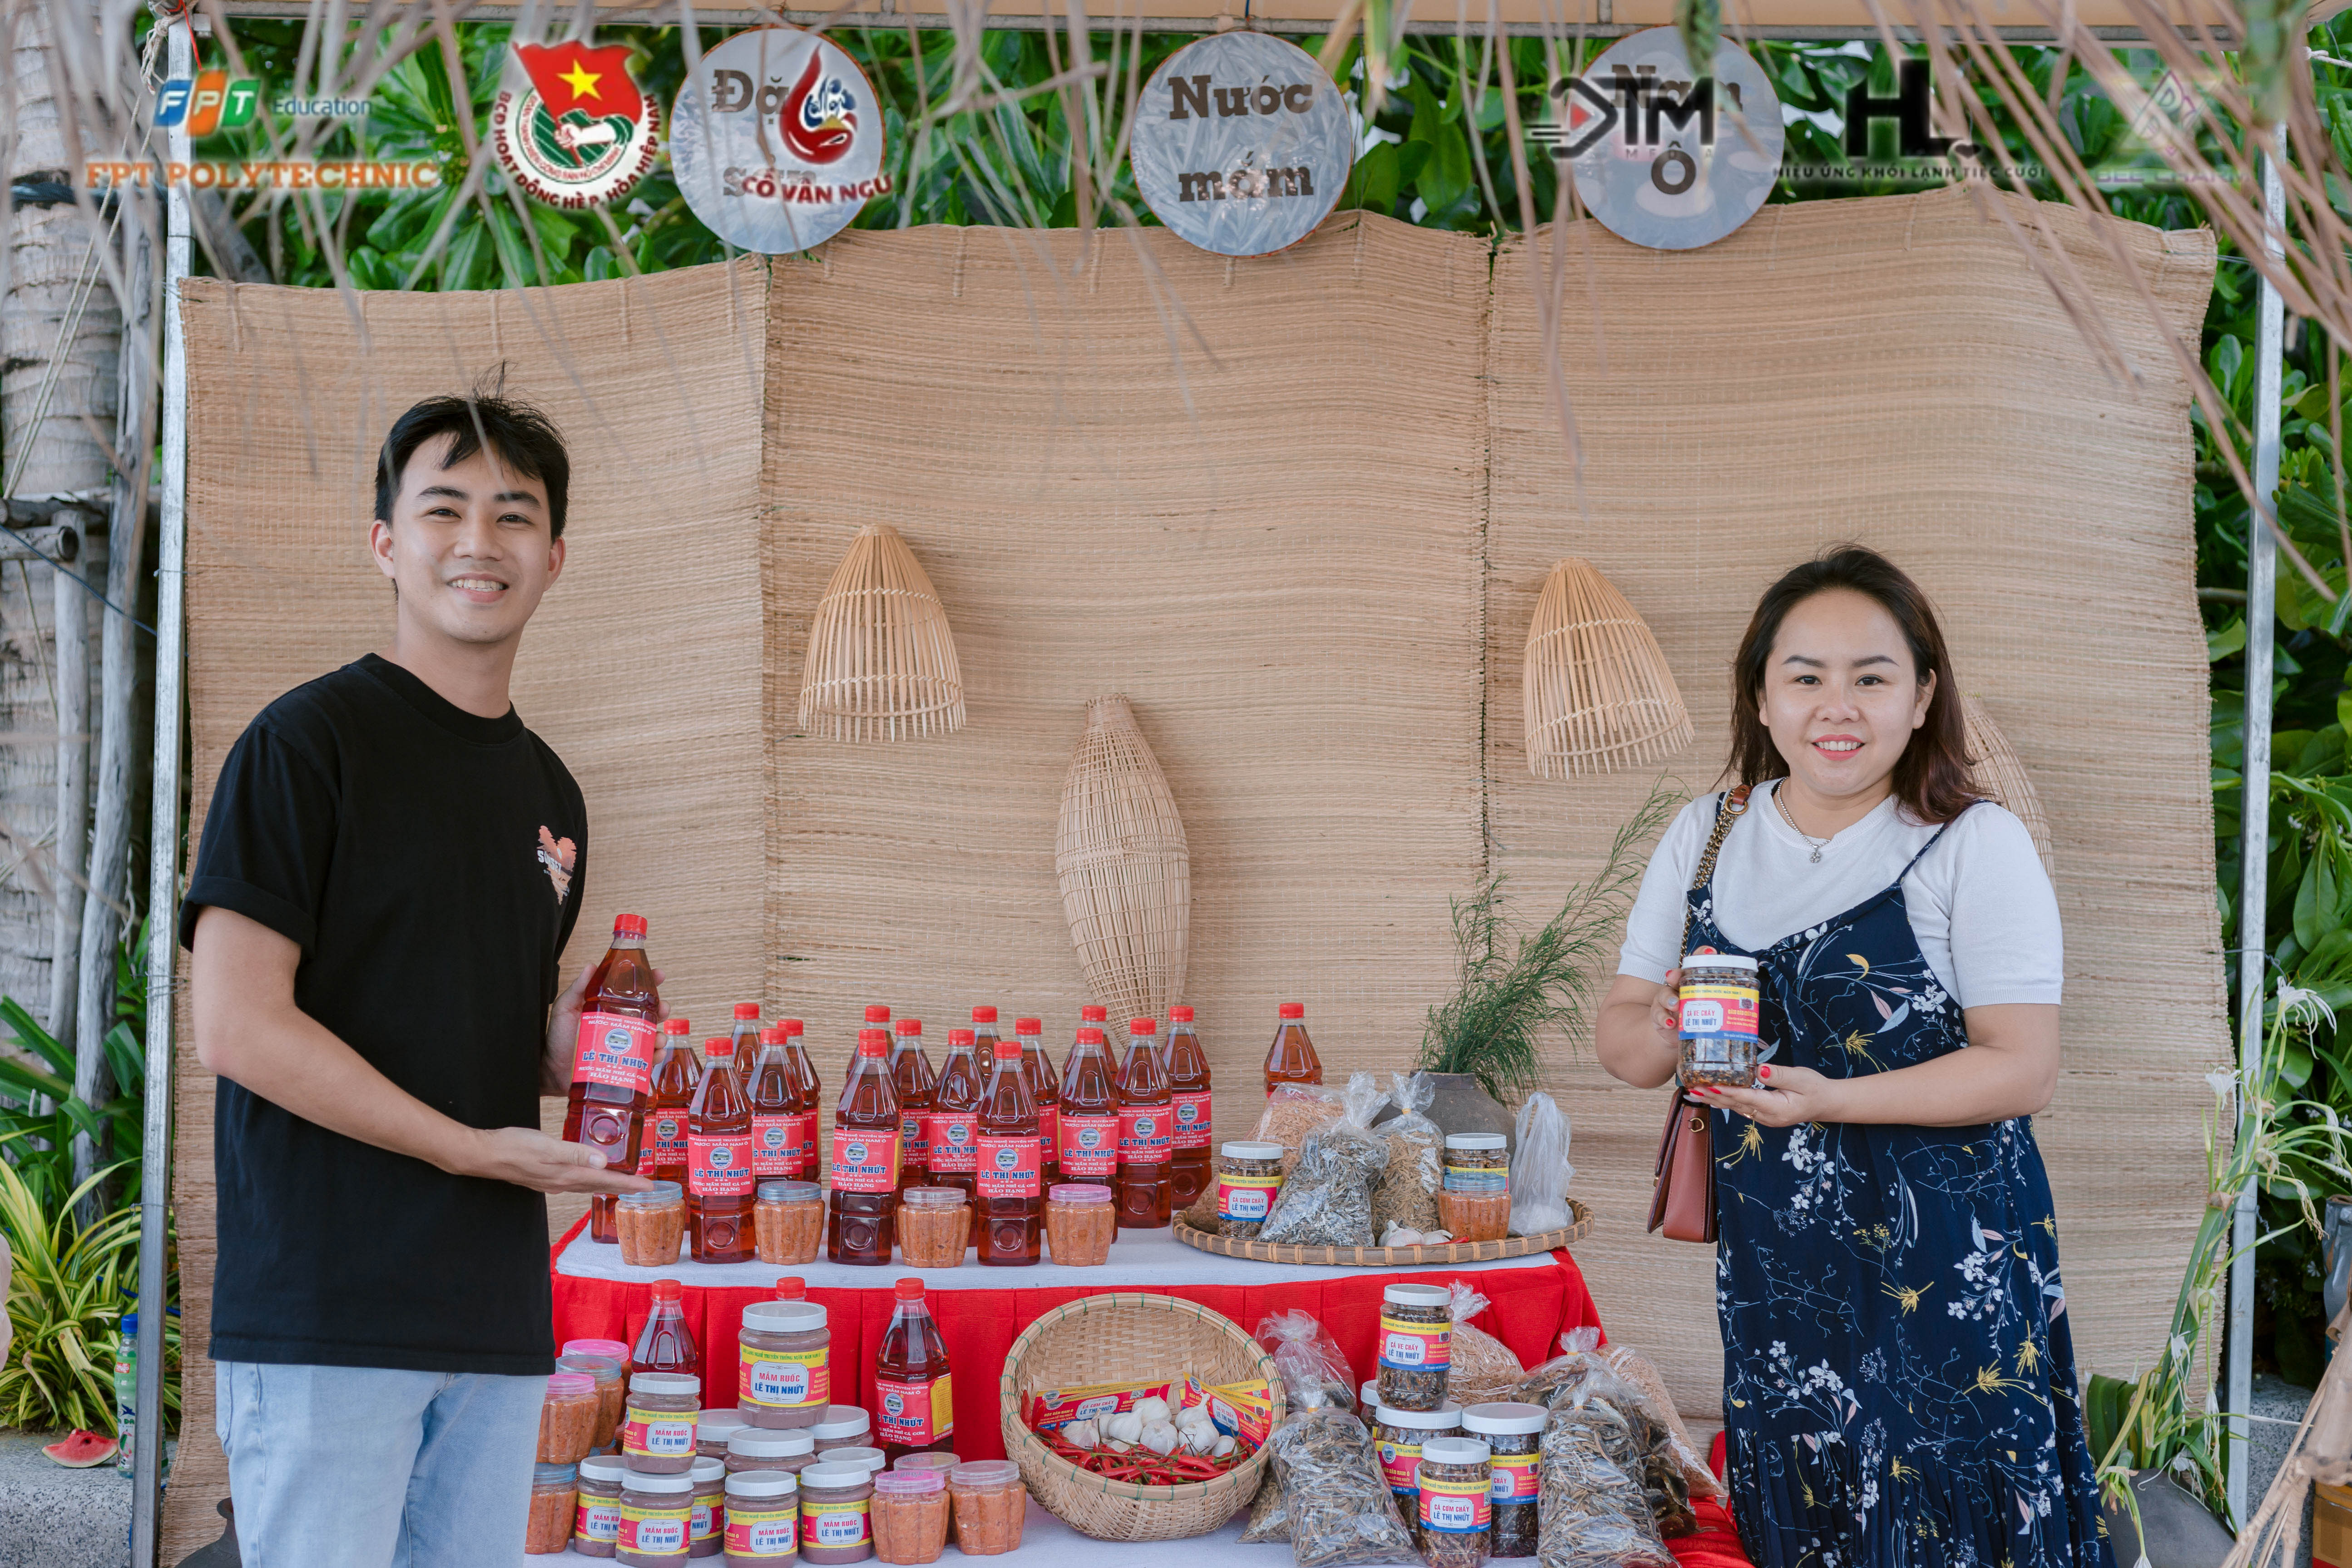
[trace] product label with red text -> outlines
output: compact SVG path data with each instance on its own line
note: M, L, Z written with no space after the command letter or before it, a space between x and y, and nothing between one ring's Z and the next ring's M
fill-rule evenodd
M1420 1444L1383 1440L1378 1446L1378 1454L1381 1470L1392 1492L1403 1496L1412 1496L1417 1489L1416 1472L1422 1452Z
M797 1164L787 1170L786 1174L812 1181L817 1180L818 1161L817 1114L813 1111L792 1114L786 1118L788 1136L798 1149Z
M749 1196L754 1186L752 1140L749 1133L728 1134L691 1134L688 1140L688 1190L693 1196L719 1198Z
M1423 1531L1445 1533L1473 1533L1487 1530L1491 1522L1489 1482L1484 1479L1464 1480L1439 1479L1423 1473L1419 1479L1419 1521Z
M1051 1104L1040 1104L1037 1109L1038 1141L1041 1152L1041 1168L1055 1164L1058 1157L1058 1108Z
M790 1559L797 1553L799 1505L789 1497L750 1506L730 1502L726 1507L725 1552L731 1557Z
M1432 1323L1403 1321L1384 1314L1380 1321L1381 1334L1379 1365L1391 1368L1422 1370L1450 1366L1451 1321Z
M689 1547L690 1505L683 1498L675 1505L649 1508L625 1502L621 1505L616 1550L649 1557L685 1554Z
M724 1511L723 1504L715 1505L707 1498L697 1498L691 1506L688 1529L690 1544L698 1544L706 1541L716 1541L721 1533L720 1528Z
M1060 1117L1057 1166L1065 1178L1116 1175L1120 1118L1116 1115L1094 1116L1065 1113Z
M970 1111L932 1111L924 1117L928 1170L934 1173L970 1173L977 1170L977 1114Z
M586 1541L610 1542L617 1540L620 1521L620 1505L617 1499L581 1496L577 1504L574 1531L575 1537Z
M1535 1502L1539 1497L1538 1470L1540 1454L1531 1453L1512 1455L1499 1454L1491 1457L1489 1501L1494 1504Z
M794 1167L799 1151L791 1124L795 1119L787 1114L756 1114L751 1118L751 1131L754 1176L761 1177L791 1177L800 1174Z
M1118 1155L1121 1163L1162 1164L1167 1163L1171 1149L1171 1108L1167 1105L1123 1107L1118 1114Z
M907 1110L902 1113L899 1131L901 1162L905 1165L921 1168L927 1163L928 1147L924 1133L925 1112L919 1110Z
M696 1452L698 1417L695 1412L652 1412L633 1405L626 1408L619 1436L624 1456L669 1457L690 1456Z
M651 1111L646 1118L645 1142L652 1151L651 1158L656 1167L672 1168L685 1165L688 1160L688 1113L683 1108L671 1108Z
M1267 1217L1281 1184L1280 1173L1263 1174L1221 1173L1217 1180L1217 1211L1219 1219L1238 1222L1262 1222Z
M801 1506L803 1518L802 1546L820 1548L856 1548L868 1543L872 1540L869 1500L864 1499L843 1501L803 1499Z
M1679 1034L1685 1038L1728 1035L1755 1040L1759 1035L1759 987L1752 981L1745 984L1685 983L1678 993Z
M835 1128L833 1134L831 1186L835 1192L887 1193L896 1190L899 1165L898 1138L895 1131Z
M1171 1108L1174 1117L1171 1146L1177 1150L1204 1149L1210 1146L1212 1128L1211 1095L1206 1092L1184 1092L1172 1095Z
M877 1438L884 1443L921 1447L951 1435L953 1425L950 1376L943 1373L932 1383L910 1382L877 1377L875 1384L879 1414Z
M575 1050L574 1082L586 1081L624 1089L640 1096L649 1091L651 1065L655 1050L655 1026L646 1020L596 1012L583 1014Z
M1038 1142L1024 1134L979 1134L976 1152L977 1192L981 1198L1033 1198L1040 1195L1042 1189Z
M791 1351L758 1349L745 1344L740 1349L739 1405L772 1409L803 1409L825 1406L832 1401L828 1347Z

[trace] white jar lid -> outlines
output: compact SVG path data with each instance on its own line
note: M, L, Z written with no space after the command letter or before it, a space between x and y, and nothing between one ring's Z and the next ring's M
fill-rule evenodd
M1498 1133L1446 1134L1444 1146L1448 1149L1478 1150L1503 1149L1507 1142L1506 1135Z
M1385 1302L1418 1307L1450 1306L1453 1295L1447 1288L1434 1286L1409 1284L1385 1286L1382 1298Z
M1434 1437L1423 1444L1421 1459L1423 1464L1455 1465L1486 1463L1490 1458L1490 1446L1483 1440L1465 1437Z
M723 1461L715 1457L697 1457L688 1473L693 1482L698 1485L720 1478L726 1473Z
M692 1491L693 1480L688 1473L656 1474L630 1471L623 1479L623 1490L685 1493Z
M1378 1381L1376 1377L1363 1382L1359 1390L1360 1404L1367 1410L1378 1410Z
M854 1436L869 1430L871 1422L863 1407L835 1405L827 1406L824 1418L807 1429L815 1440L828 1440Z
M707 1438L714 1434L727 1434L747 1424L739 1406L705 1408L698 1415L698 1426L699 1435Z
M1496 1435L1521 1435L1540 1432L1548 1414L1542 1405L1513 1402L1491 1402L1470 1405L1463 1413L1463 1426L1465 1430Z
M1375 1407L1375 1421L1383 1426L1451 1430L1462 1425L1462 1408L1451 1401L1444 1403L1436 1411L1418 1412L1399 1410L1382 1405Z
M805 1489L845 1489L869 1483L874 1472L861 1465L839 1466L815 1465L800 1471L800 1485Z
M625 1462L619 1456L593 1456L583 1459L578 1463L578 1479L612 1482L619 1482L626 1477Z
M1286 1151L1280 1143L1238 1141L1222 1143L1220 1152L1223 1157L1239 1160L1258 1161L1278 1160Z
M827 1318L826 1308L817 1304L804 1301L772 1301L752 1302L743 1309L741 1331L769 1333L807 1332L825 1329Z
M883 1450L878 1447L865 1446L846 1446L827 1450L822 1462L830 1467L857 1467L872 1471L883 1468L887 1461Z
M790 1472L754 1470L730 1474L727 1479L725 1490L730 1497L756 1498L780 1498L793 1495L798 1489L798 1477Z
M669 1395L682 1394L698 1396L701 1387L700 1378L693 1374L664 1373L639 1373L632 1374L629 1386L631 1392Z
M806 1428L792 1430L747 1426L736 1430L728 1440L729 1453L748 1458L786 1458L814 1452L814 1440Z
M1744 955L1717 952L1694 952L1685 955L1681 967L1685 972L1695 968L1758 970L1759 966L1757 959Z

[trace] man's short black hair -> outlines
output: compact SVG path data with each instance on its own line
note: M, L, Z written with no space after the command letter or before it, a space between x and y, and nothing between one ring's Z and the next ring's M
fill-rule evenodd
M454 437L443 466L464 462L487 446L509 468L541 483L546 489L551 537L561 539L566 521L569 461L564 441L550 419L531 405L504 394L502 374L496 384L474 393L430 397L409 408L391 427L381 449L375 472L374 518L389 524L406 464L421 447L443 434Z

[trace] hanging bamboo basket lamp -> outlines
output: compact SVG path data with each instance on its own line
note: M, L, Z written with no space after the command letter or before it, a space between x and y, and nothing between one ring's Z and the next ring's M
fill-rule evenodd
M865 524L829 581L813 619L798 710L800 730L829 740L897 741L952 732L964 726L966 712L959 660L943 606L920 563L896 530L885 524Z
M1975 698L1962 693L1967 750L1974 761L1974 787L2004 806L2021 820L2046 870L2054 879L2054 856L2047 817L2020 758L1982 705Z
M1076 952L1091 996L1120 1016L1159 1016L1182 994L1188 955L1190 900L1189 850L1172 792L1124 696L1107 696L1088 701L1086 724L1066 778L1056 835L1055 869Z
M1694 739L1693 726L1668 665L1652 631L1612 584L1583 558L1564 558L1556 564L1542 589L1527 639L1523 679L1526 742L1529 769L1537 777L1555 780L1654 762L1681 750Z

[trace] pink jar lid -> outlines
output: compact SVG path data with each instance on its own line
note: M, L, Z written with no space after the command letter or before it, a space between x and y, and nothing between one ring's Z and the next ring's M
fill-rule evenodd
M551 1400L566 1398L593 1396L597 1382L593 1375L583 1373L556 1373L548 1377L547 1396Z
M577 1339L564 1343L560 1349L562 1355L581 1354L608 1356L626 1364L631 1353L630 1347L619 1342L601 1339Z
M1051 1202L1074 1205L1108 1204L1112 1194L1108 1187L1090 1184L1065 1184L1055 1185L1048 1190Z
M916 1496L943 1490L945 1483L942 1472L937 1468L919 1468L878 1472L872 1477L875 1489L877 1494Z

